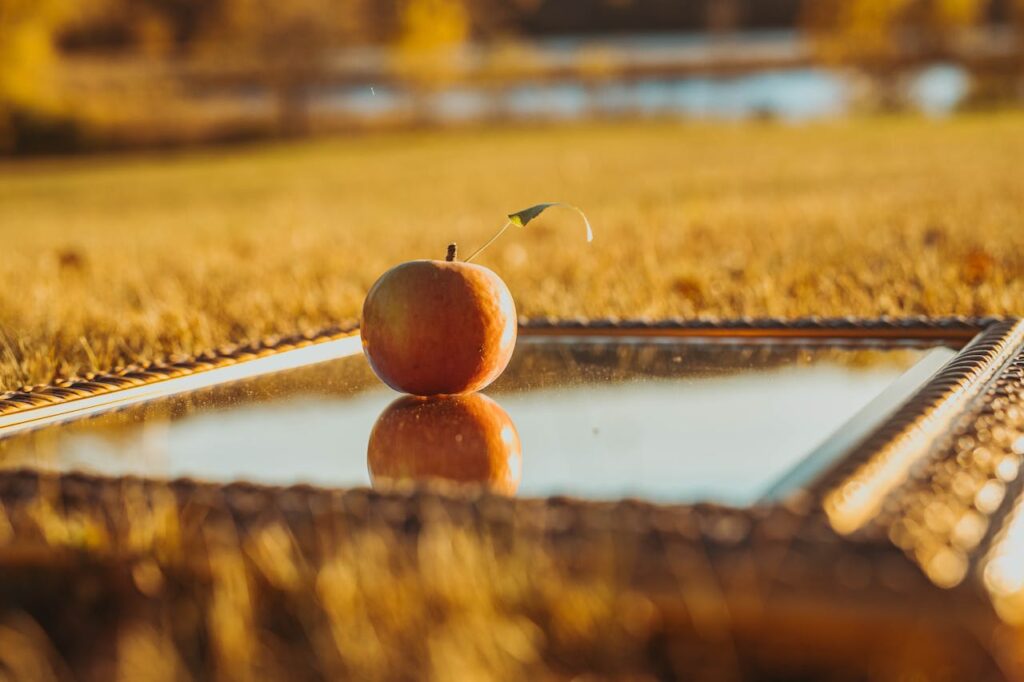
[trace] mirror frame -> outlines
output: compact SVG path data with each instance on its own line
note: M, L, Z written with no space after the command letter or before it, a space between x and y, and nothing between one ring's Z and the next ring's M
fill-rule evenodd
M128 538L125 509L160 498L175 511L183 545L196 548L195 559L177 567L193 578L207 575L203 558L212 546L204 527L213 517L233 527L236 539L251 536L273 522L286 528L305 563L323 561L323 529L376 529L411 544L438 519L490 542L527 544L576 577L595 573L581 558L611 547L615 589L644 595L659 604L670 636L690 640L716 630L747 669L792 672L891 665L895 652L906 669L956 670L953 679L1024 678L1018 643L1024 632L1024 403L1024 319L950 318L691 321L527 320L520 325L523 336L673 336L756 339L935 340L964 345L955 357L865 438L802 489L780 501L740 509L709 504L673 505L634 500L602 502L560 497L522 499L413 490L389 492L298 486L283 488L245 483L217 484L13 470L0 473L0 575L13 547L79 552L83 548L54 540L46 524L84 514L105 529L104 560L132 562L139 554ZM62 415L85 400L117 398L125 392L335 342L357 343L358 329L331 328L96 374L0 395L0 439L37 414ZM51 512L49 520L38 512L42 500Z

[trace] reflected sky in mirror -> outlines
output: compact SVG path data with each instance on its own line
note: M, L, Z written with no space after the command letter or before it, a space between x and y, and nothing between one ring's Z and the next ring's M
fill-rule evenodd
M731 504L752 504L852 419L900 385L905 393L930 375L956 352L948 348L899 345L843 346L671 339L576 340L523 338L508 371L486 392L513 423L521 442L521 476L514 494L531 497L561 494L600 499L636 497L665 502L713 501ZM241 480L280 485L307 483L335 487L370 486L367 447L374 424L397 395L376 381L359 355L154 401L64 426L49 427L0 442L0 468L31 467L165 478L187 477L220 482ZM875 422L890 408L873 412ZM463 434L445 432L450 439Z

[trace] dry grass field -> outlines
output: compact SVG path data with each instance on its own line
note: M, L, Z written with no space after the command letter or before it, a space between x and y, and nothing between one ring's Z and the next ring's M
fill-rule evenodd
M542 201L564 200L586 209L597 236L588 247L575 215L552 211L525 229L508 234L480 259L507 279L523 316L679 316L694 317L1024 313L1024 115L1013 112L931 121L919 118L859 119L810 125L702 123L604 123L573 127L421 132L192 153L0 165L0 390L179 352L352 320L368 287L386 267L408 258L441 257L452 239L467 253L500 226L504 213Z

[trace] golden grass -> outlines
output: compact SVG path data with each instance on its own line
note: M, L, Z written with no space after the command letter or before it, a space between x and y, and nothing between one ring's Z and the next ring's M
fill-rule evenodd
M520 232L510 233L479 259L504 276L526 316L753 316L953 314L1018 314L1024 311L1024 192L1024 113L1006 113L931 121L919 118L864 119L808 125L701 123L613 123L557 128L421 132L176 155L41 162L0 167L0 390L160 356L355 319L368 286L386 267L412 257L442 257L450 239L469 249L483 242L503 221L503 213L545 200L565 200L585 208L595 227L596 240L588 247L576 217L553 211Z

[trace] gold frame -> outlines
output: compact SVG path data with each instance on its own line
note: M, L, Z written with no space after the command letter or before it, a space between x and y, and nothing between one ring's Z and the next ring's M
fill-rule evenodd
M362 489L277 488L240 483L223 486L182 480L168 482L20 471L0 473L0 574L10 547L54 549L39 501L65 521L83 513L106 529L105 558L117 562L137 557L121 514L140 500L165 499L179 518L183 544L210 549L203 527L210 517L227 519L241 536L273 519L287 528L305 562L321 557L320 528L386 527L401 536L415 536L437 516L476 535L536 545L573 574L589 572L581 558L613 537L615 546L631 548L629 565L619 565L615 586L657 600L668 634L681 640L706 638L735 671L805 676L838 669L931 671L955 679L1024 679L1024 661L1018 653L1024 632L1024 408L1024 319L915 318L866 320L612 321L526 321L521 332L527 335L567 335L950 340L967 344L949 364L832 468L783 502L739 509L710 505L664 505L631 500L610 503L561 498L522 500L485 495L465 498L418 491L384 493ZM0 418L205 371L356 334L356 330L335 328L140 366L0 395Z

